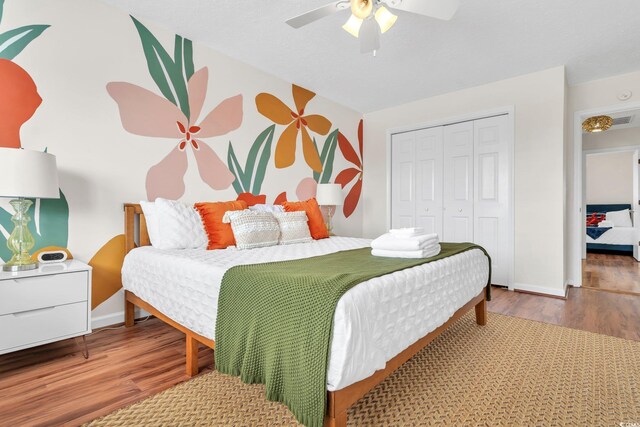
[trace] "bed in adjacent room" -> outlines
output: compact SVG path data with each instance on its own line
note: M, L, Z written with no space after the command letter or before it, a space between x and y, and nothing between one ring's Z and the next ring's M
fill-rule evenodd
M327 404L326 419L327 425L346 425L346 409L431 341L453 322L475 306L478 324L486 323L487 282L490 275L489 259L482 250L476 248L425 264L421 264L367 280L348 290L338 301L333 317L326 378ZM370 241L366 239L335 237L304 243L240 250L233 247L217 250L190 249L164 250L150 246L143 214L139 205L125 205L125 231L128 252L122 270L122 280L127 299L126 324L133 324L133 305L141 307L187 334L187 371L190 376L197 373L197 349L200 342L214 349L219 294L224 274L232 267L303 259L369 247ZM139 226L135 226L135 216L140 217ZM141 247L134 248L134 239Z
M631 204L589 204L587 208L586 248L588 252L594 252L631 255L633 254L633 245L638 243L637 229L633 227L630 214Z

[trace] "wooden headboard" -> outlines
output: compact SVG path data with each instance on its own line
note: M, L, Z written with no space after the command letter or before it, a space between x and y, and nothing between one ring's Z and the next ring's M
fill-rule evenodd
M127 254L136 247L141 246L147 246L151 245L148 233L147 225L144 214L140 205L128 203L124 205L124 216L125 246L125 254Z

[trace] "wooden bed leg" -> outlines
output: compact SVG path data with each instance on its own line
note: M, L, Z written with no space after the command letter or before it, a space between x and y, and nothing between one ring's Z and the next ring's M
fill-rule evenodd
M199 369L198 362L199 342L191 336L186 335L186 373L188 377L192 377L198 374Z
M347 412L345 411L334 416L336 417L331 417L331 415L327 414L324 419L324 427L346 427L347 423Z
M125 299L125 327L130 327L134 326L135 320L135 305L131 302L129 300ZM126 299L126 294L125 297Z
M487 307L486 298L483 298L479 303L475 305L476 320L477 324L482 326L486 325L487 321Z

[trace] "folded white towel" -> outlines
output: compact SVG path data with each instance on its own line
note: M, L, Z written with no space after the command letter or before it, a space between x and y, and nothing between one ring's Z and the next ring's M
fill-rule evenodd
M427 249L431 246L439 243L439 239L437 234L425 234L413 237L399 237L389 233L387 233L370 242L373 249L394 250L418 250Z
M400 237L412 237L424 234L424 228L422 227L414 227L410 228L406 228L392 229L389 231L392 235Z
M614 225L615 225L613 221L605 220L603 221L601 221L598 225L598 227L614 227Z
M401 258L427 258L435 256L439 254L441 249L439 244L431 250L425 250L403 251L394 250L372 249L371 253L374 256L382 257Z

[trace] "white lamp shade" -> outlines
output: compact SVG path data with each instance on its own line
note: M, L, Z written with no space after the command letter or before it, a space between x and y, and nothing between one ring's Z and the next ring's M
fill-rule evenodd
M37 151L12 148L0 148L0 197L21 198L59 198L59 189L56 159L55 155Z
M350 17L346 23L344 24L342 28L353 36L357 38L358 38L360 29L362 25L363 21L363 20L358 18L354 15L350 15Z
M383 34L389 30L395 23L397 19L397 16L393 14L387 9L384 6L380 6L375 14L375 19L379 25L380 29Z
M342 190L340 184L318 184L317 186L316 199L319 205L328 206L337 206L343 204Z

